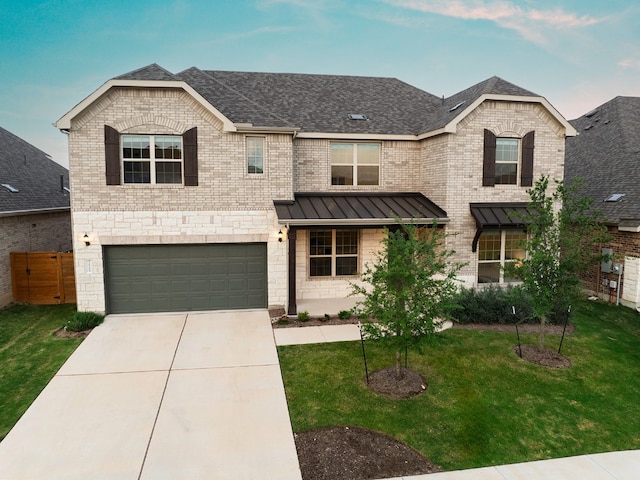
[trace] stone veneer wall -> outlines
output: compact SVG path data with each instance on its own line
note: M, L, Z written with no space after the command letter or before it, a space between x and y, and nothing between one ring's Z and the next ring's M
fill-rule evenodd
M49 251L64 252L72 250L71 219L69 211L0 217L0 230L2 234L2 242L0 246L0 308L8 304L13 300L12 294L10 256L10 252Z

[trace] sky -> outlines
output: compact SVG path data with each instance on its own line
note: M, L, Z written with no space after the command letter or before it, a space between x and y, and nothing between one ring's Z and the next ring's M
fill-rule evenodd
M112 77L155 63L176 74L192 66L209 70L330 74L394 77L437 96L449 96L495 75L546 98L566 119L574 119L617 96L640 96L640 3L632 0L205 0L1 0L0 5L0 126L50 154L56 162L68 167L66 136L52 124Z

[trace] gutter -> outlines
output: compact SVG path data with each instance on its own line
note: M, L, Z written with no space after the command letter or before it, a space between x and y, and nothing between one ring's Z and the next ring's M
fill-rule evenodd
M33 215L47 213L56 213L68 211L70 212L71 208L70 206L68 207L64 207L48 208L29 210L20 210L0 212L0 217L9 217L27 215Z

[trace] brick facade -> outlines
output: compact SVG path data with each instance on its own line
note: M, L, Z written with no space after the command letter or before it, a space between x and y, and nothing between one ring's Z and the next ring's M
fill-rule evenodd
M602 248L611 248L613 252L613 263L623 264L622 277L615 272L603 273L600 265L594 266L582 277L584 288L590 292L597 293L600 297L613 303L618 302L629 307L636 308L640 303L640 233L620 231L617 227L609 227L608 231L612 238L608 244L602 246ZM616 282L615 290L610 287L612 281ZM619 280L621 285L617 284Z
M457 234L449 239L449 247L457 251L457 261L466 262L460 278L466 285L474 285L477 277L477 255L470 250L476 227L468 204L474 202L526 202L529 198L525 187L513 185L482 186L483 130L490 129L495 135L520 138L529 131L535 130L534 179L544 173L554 178L563 178L564 128L540 103L485 101L458 123L456 133L445 133L422 140L381 140L380 186L370 187L340 187L331 185L330 140L306 138L289 134L261 134L265 139L265 174L249 176L246 172L245 134L223 131L223 123L183 90L167 88L128 88L114 87L73 118L69 136L69 148L78 306L80 310L105 311L102 245L132 244L266 242L268 255L268 297L270 306L284 306L287 301L287 242L278 242L277 233L280 228L273 204L273 200L292 200L294 192L358 191L377 192L420 192L444 209L450 220L446 231ZM105 179L104 125L128 134L183 134L187 129L198 127L198 187L167 185L107 185ZM308 231L300 230L297 237L296 292L299 299L343 297L350 293L350 281L358 279L314 279L308 277ZM382 238L382 229L367 228L360 231L360 269L369 263ZM85 246L83 238L85 232L91 239L91 246Z

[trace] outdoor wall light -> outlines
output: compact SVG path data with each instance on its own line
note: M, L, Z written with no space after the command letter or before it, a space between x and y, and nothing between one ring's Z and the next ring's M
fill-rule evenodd
M278 233L278 241L281 242L282 242L284 237L284 234L281 228Z
M90 243L90 239L87 233L85 233L83 237L83 241L84 241L86 246L90 246L91 242Z

